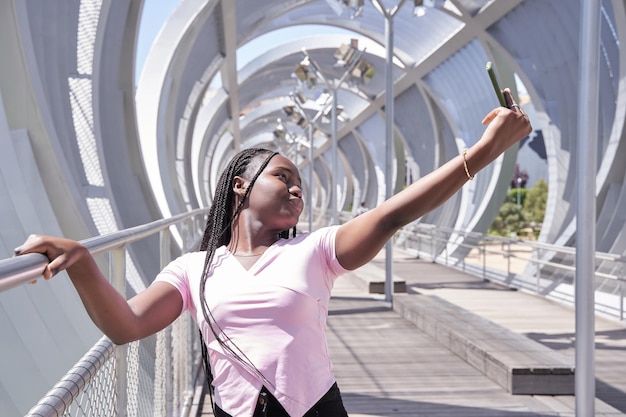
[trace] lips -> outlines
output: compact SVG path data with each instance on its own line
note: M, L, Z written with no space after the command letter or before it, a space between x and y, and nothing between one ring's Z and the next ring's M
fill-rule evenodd
M304 208L304 204L301 198L296 197L292 197L290 200L290 203L294 205L298 211L298 213L302 212L303 208Z

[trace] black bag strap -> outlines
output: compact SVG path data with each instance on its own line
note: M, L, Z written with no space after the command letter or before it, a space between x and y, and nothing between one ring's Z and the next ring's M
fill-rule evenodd
M208 385L208 389L210 397L211 405L211 409L215 415L215 406L213 398L214 388L212 384L213 380L213 375L212 375L210 363L208 353L208 349L205 342L201 331L199 330L201 345L201 349L206 379Z

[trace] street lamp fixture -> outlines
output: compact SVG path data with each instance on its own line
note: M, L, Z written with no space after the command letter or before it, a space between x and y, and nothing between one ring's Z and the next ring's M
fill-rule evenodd
M351 17L352 18L358 17L362 14L364 5L364 0L344 0L344 2L348 8L349 8L355 11L353 13Z
M309 89L316 87L318 80L315 68L312 68L311 63L310 57L307 55L299 64L293 72L301 83L306 84Z
M286 156L294 154L294 162L297 166L301 146L302 138L291 131L284 125L281 118L277 118L277 124L272 133L274 137L274 144L277 150Z
M332 121L332 106L326 106L323 110L321 122L326 124ZM336 117L339 121L344 122L345 122L349 119L344 115L344 106L338 105L336 107Z
M288 116L291 117L293 116L296 111L295 108L295 104L292 104L285 106L282 108L284 113Z
M283 111L287 116L291 118L292 122L299 126L300 128L304 129L308 126L308 122L304 116L298 111L296 111L295 104L291 104L283 107Z
M297 100L300 104L304 104L307 100L307 98L304 94L300 89L296 89L293 93L293 95Z
M324 95L332 97L330 117L331 128L332 181L336 183L338 176L338 149L337 128L338 112L340 111L337 101L337 94L340 87L347 78L352 75L355 68L358 64L364 64L369 71L369 75L374 76L369 65L362 60L365 50L358 50L358 40L352 39L349 45L339 47L340 52L335 51L335 57L339 56L338 60L340 65L346 69L339 79L329 80L325 77L319 66L309 55L306 49L302 47L302 51L305 57L296 68L294 72L299 81L311 88L316 85L318 78L328 87L320 97ZM334 225L338 223L337 190L335 183L331 192L331 224ZM359 79L364 80L365 73L359 70L353 74L362 75Z
M376 72L374 65L363 57L361 52L358 47L358 39L352 38L350 44L343 44L335 51L334 56L337 60L335 66L341 67L345 68L351 66L352 68L349 73L353 77L366 84L373 78Z
M338 66L345 67L351 64L354 60L358 53L358 39L351 39L350 44L343 44L338 47L334 54L335 59L337 60L335 65Z
M277 141L281 142L285 141L287 133L285 128L280 118L278 118L277 121L277 125L273 132L274 137Z
M337 15L341 15L346 8L352 9L353 11L351 18L359 17L362 13L364 4L364 0L327 0L327 2L336 13Z
M370 62L364 59L361 59L354 68L351 73L352 76L360 80L365 84L369 83L376 73L375 68Z
M444 4L445 4L445 0L414 0L414 5L413 14L418 17L424 16L426 14L427 8L432 8L439 9L443 8Z

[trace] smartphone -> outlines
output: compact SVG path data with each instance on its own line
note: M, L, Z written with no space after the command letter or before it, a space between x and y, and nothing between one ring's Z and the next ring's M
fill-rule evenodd
M486 69L491 80L491 82L498 98L499 102L502 107L507 107L507 104L501 89L497 78L491 61L486 63Z

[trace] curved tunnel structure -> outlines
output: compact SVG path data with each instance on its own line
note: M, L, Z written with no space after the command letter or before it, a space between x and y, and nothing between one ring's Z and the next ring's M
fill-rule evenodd
M366 2L360 14L336 0L181 0L160 31L145 62L141 77L135 79L137 41L144 5L142 1L72 0L7 0L0 5L0 51L2 58L0 78L0 179L2 222L0 240L4 258L31 233L46 233L80 239L115 231L211 204L214 186L225 162L240 148L263 146L279 150L297 162L304 174L313 163L313 176L303 175L305 192L310 193L317 226L325 223L335 200L339 211L349 211L363 203L372 208L384 199L387 180L396 191L455 156L478 140L483 130L481 119L498 104L484 69L486 61L494 61L503 85L510 86L533 122L534 131L519 149L520 155L538 148L549 190L547 210L539 240L571 247L577 238L575 221L579 3L556 0L446 0L441 8L426 8L416 17L412 2L405 2L394 17L393 84L394 109L393 171L390 179L385 169L385 19L375 3L392 9L397 1ZM2 340L2 368L10 370L27 362L28 390L11 378L0 383L1 415L25 412L99 337L67 280L60 280L0 294ZM597 144L597 250L625 254L626 165L624 59L625 2L603 0L601 25L599 130L591 140ZM418 221L468 231L486 232L506 195L519 154L513 148L488 167L444 205ZM128 283L132 293L143 289L159 270L157 240L133 244L128 261ZM347 68L337 64L336 50L354 39L375 73L365 77L349 76L339 83ZM294 69L308 56L325 77L312 89L294 77ZM335 120L338 145L338 177L332 178L332 126L328 97L334 89L342 112ZM309 137L302 121L285 114L284 107L299 104L307 120L317 119ZM279 124L287 135L276 135ZM63 340L76 340L69 349Z

